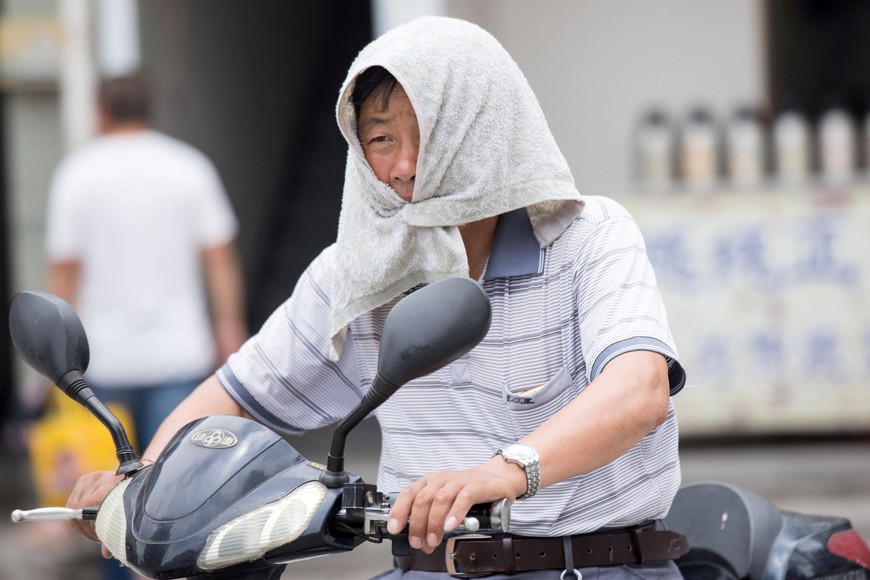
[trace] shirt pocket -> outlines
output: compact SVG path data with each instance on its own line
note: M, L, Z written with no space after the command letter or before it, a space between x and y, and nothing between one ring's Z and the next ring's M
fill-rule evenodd
M509 410L519 415L527 414L536 416L545 409L549 410L551 414L561 408L559 404L554 405L557 409L547 409L556 400L560 400L571 391L571 376L567 368L563 367L550 380L539 385L523 386L511 388L505 388L505 402Z
M573 398L572 379L567 368L562 367L551 379L542 384L504 389L506 407L519 437L521 437L535 429L564 406Z

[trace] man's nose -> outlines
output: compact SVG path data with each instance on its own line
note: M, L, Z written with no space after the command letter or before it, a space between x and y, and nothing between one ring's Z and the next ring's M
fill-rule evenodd
M415 145L408 145L402 147L393 166L392 175L392 179L394 182L394 187L401 197L407 201L410 201L413 191L413 187L416 174L416 167L418 151L419 147Z

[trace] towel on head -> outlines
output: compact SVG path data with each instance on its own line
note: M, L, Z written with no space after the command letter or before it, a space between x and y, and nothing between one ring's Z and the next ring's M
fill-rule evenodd
M468 276L467 254L457 227L526 206L541 248L553 243L581 211L582 202L569 168L554 139L535 96L518 66L493 36L474 24L446 17L423 17L391 30L364 48L351 66L340 93L336 113L339 126L349 145L332 280L332 357L339 355L347 324L357 316L383 304L420 283L430 283L448 276ZM381 66L394 76L406 92L418 118L420 143L412 201L404 202L390 186L378 180L366 160L358 138L356 113L350 99L357 76L372 66Z

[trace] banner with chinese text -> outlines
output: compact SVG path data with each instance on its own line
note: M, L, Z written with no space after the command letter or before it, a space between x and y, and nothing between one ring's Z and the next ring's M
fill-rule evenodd
M870 432L870 188L837 197L806 192L768 192L619 198L640 224L690 386L675 398L682 432L689 434Z

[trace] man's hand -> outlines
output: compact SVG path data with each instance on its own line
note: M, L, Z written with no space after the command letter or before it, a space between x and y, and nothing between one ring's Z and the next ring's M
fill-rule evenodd
M443 471L430 473L404 489L397 498L389 514L388 531L392 534L399 533L408 521L409 545L430 554L441 543L445 531L453 530L465 517L472 505L506 498L513 501L526 490L525 473L521 467L507 463L500 457L495 457L486 464L477 468L459 471Z
M110 471L99 471L86 474L79 478L67 502L67 507L77 509L92 506L99 506L114 486L118 484L123 478ZM79 533L90 540L99 542L94 526L93 521L71 520L72 527ZM106 558L111 556L103 546L103 554Z

